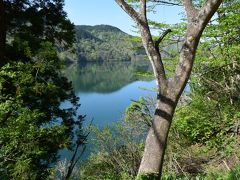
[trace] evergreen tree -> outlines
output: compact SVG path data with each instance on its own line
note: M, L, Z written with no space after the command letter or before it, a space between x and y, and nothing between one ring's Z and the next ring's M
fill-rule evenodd
M63 47L71 45L74 39L74 27L72 23L67 19L67 15L63 8L64 4L64 0L38 0L34 1L26 0L1 0L0 3L1 14L0 15L0 48L0 59L1 59L0 63L3 64L10 60L16 60L23 59L22 52L15 53L18 47L14 46L14 42L19 40L24 41L30 42L30 46L33 52L34 52L39 48L42 41L49 41L55 44L57 43Z
M0 54L0 146L0 179L48 179L54 171L55 165L59 159L58 152L62 149L78 150L80 146L85 143L86 136L82 130L83 115L78 117L76 113L79 106L79 100L74 94L71 83L61 74L61 66L55 47L66 47L71 46L74 37L73 26L70 21L66 19L66 14L63 10L64 0L39 0L35 1L21 0L0 0L1 17L0 22L0 43L1 47ZM60 106L63 101L69 102L68 108L63 108ZM68 170L70 173L76 161L73 159ZM72 140L77 137L76 145Z

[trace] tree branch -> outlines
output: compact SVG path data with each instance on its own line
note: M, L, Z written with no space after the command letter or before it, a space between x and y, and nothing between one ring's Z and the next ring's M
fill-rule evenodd
M184 6L180 3L177 3L169 2L162 0L153 0L150 2L154 2L159 3L163 5L174 6Z
M144 23L141 17L140 18L140 14L135 11L129 4L124 1L126 0L115 0L115 1L128 15L133 18L134 21L138 24L144 25Z
M144 20L146 22L147 21L146 8L146 0L141 0L141 11L140 9L141 16Z
M153 68L153 71L157 81L157 87L159 91L165 91L167 86L167 80L166 75L161 57L161 56L159 52L160 51L155 48L155 44L152 37L148 23L147 17L146 6L147 0L140 0L141 5L140 9L140 13L138 13L128 4L123 0L115 0L115 1L135 22L137 22L139 27L142 39L142 42Z
M155 40L155 46L158 50L159 46L159 45L167 34L173 31L170 29L168 29L164 32L163 33L159 38L156 42Z
M202 26L206 26L207 24L210 20L214 13L215 13L222 2L224 0L207 0L203 7L200 9L199 13L199 17L202 21Z
M192 19L196 17L197 17L199 10L197 10L194 6L192 2L192 0L183 0L183 5L187 14L187 18L190 23Z
M187 30L186 39L183 44L180 54L179 62L176 68L174 77L172 80L173 83L171 83L173 86L184 87L186 84L191 72L196 51L201 35L208 22L209 22L214 13L216 12L222 1L223 0L208 0L205 4L200 10L196 10L193 5L191 0L183 0L185 9L187 13L188 19L188 26ZM180 92L184 89L180 89L178 91Z

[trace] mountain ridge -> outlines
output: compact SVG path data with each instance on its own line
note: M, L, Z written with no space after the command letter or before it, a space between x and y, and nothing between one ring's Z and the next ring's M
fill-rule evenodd
M128 34L120 29L120 28L113 26L105 24L101 24L99 25L92 25L94 26L88 25L75 25L75 28L79 28L92 29L104 30L108 29L109 31L120 32L125 33L123 34L130 35Z
M136 49L136 46L140 46L140 43L132 42L130 39L134 37L134 36L128 34L116 27L110 25L106 25L102 24L103 25L97 25L93 26L87 25L75 25L75 33L76 41L74 44L75 53L71 53L61 52L60 55L64 58L69 61L126 61L130 61L134 59L142 58L145 54L144 49Z

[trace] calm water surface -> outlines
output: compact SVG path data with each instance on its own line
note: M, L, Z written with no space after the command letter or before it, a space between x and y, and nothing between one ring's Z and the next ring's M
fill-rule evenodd
M65 69L64 73L73 84L74 89L77 96L80 97L80 101L81 105L77 114L86 115L85 122L87 126L92 120L92 124L100 128L113 123L122 119L125 109L131 104L131 100L138 100L142 96L154 96L157 94L154 92L155 82L151 77L146 78L146 77L135 75L140 72L147 71L151 71L151 67L147 61L141 61L137 62L133 62L89 63L81 64L77 65L75 64ZM89 143L82 158L83 160L87 158L93 149L93 144L91 144L91 133L88 141ZM72 152L65 150L60 152L62 159L71 157ZM61 106L67 107L69 105L65 103Z
M155 96L155 92L153 90L155 86L155 81L150 78L145 78L135 75L139 72L146 71L152 71L148 63L143 61L144 62L123 62L101 63L89 63L81 65L74 65L66 69L65 73L69 79L73 82L73 86L76 94L80 99L81 106L79 109L79 114L86 114L86 120L89 121L93 120L93 124L99 127L102 127L106 125L120 120L123 115L125 110L130 104L132 100L138 100L142 96Z
M121 119L121 117L123 114L125 109L130 105L131 101L131 100L135 100L139 99L140 96L145 96L154 95L154 93L148 90L141 89L141 87L147 88L151 89L154 85L156 81L136 81L129 84L114 92L106 93L107 94L103 93L91 92L93 93L78 92L77 94L81 99L81 105L82 103L80 110L79 109L80 114L86 114L88 118L93 119L93 124L99 126L104 126L108 124L110 124Z

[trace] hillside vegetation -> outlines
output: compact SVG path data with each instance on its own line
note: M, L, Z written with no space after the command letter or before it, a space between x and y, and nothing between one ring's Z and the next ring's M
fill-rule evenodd
M76 41L74 45L75 53L71 53L61 52L62 57L69 60L88 61L127 61L135 59L140 57L145 54L143 49L134 49L134 47L139 46L137 43L129 41L133 36L130 35L113 26L105 25L88 26L86 25L76 25L75 28L75 33Z

